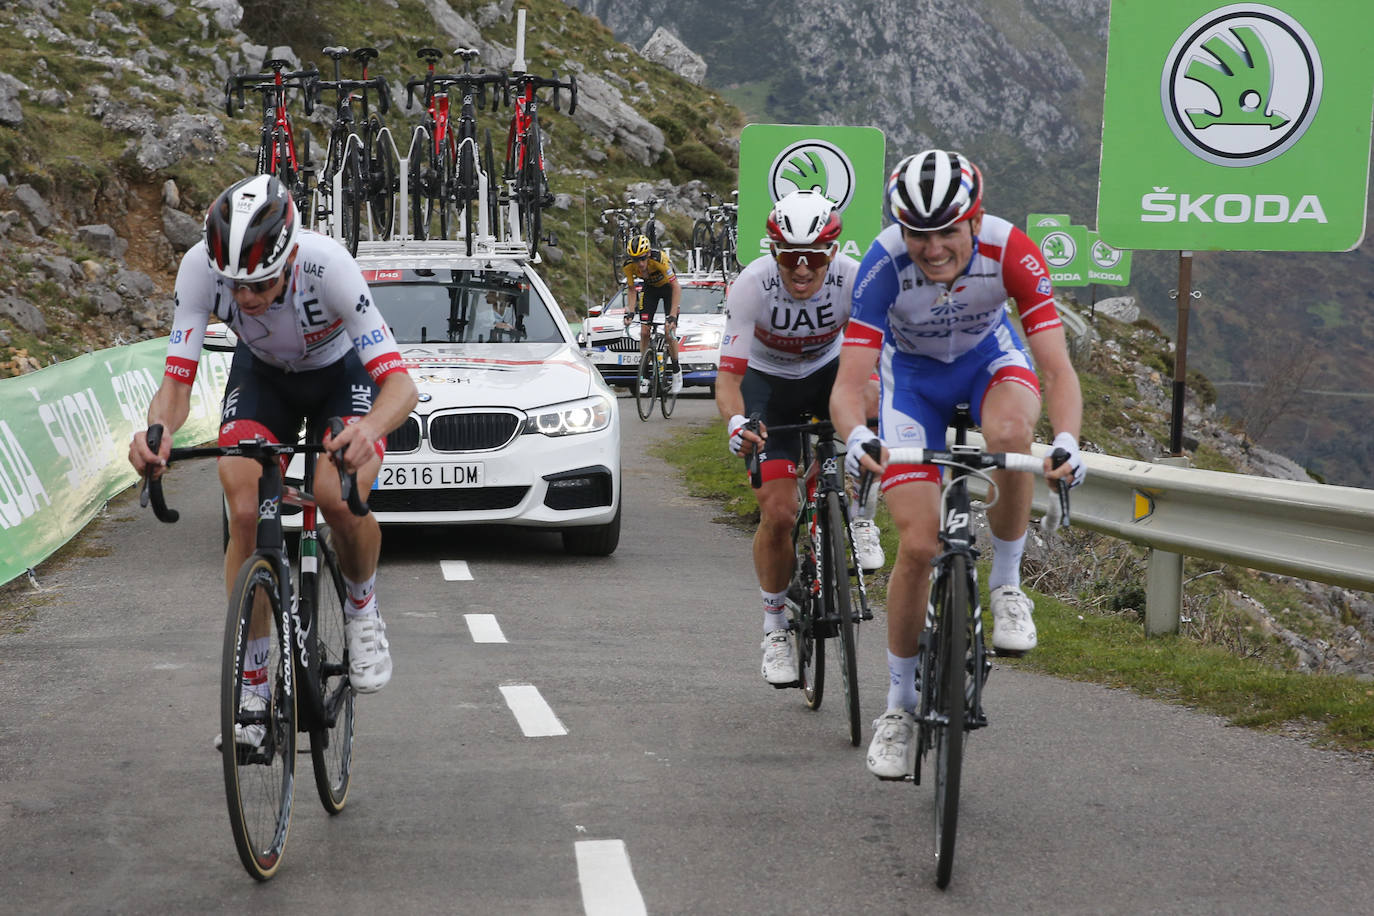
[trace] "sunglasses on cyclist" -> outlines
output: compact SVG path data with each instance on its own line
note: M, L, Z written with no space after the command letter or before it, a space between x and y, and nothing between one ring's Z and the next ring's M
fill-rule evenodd
M630 259L636 263L646 263L650 257L647 255L643 255L641 256L634 257Z
M232 288L235 290L243 289L258 295L262 295L272 289L282 277L282 273L264 280L251 282L245 281L231 281Z
M775 248L773 253L778 265L792 271L803 264L814 271L827 266L831 259L831 252L830 248L819 249L815 248Z

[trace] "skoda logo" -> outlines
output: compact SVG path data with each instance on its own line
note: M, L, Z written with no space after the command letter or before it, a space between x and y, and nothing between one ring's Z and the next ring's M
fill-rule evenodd
M1061 268L1066 266L1074 260L1077 254L1076 244L1070 234L1060 231L1056 231L1045 234L1042 239L1040 245L1042 253L1050 267Z
M1234 167L1253 166L1276 158L1296 143L1310 126L1319 105L1322 91L1322 68L1316 46L1301 25L1289 15L1264 4L1238 3L1215 10L1192 23L1176 41L1165 62L1161 80L1161 100L1166 121L1176 138L1194 155L1212 164Z
M769 174L769 187L773 201L797 190L816 189L836 203L842 212L852 198L854 190L854 167L844 152L834 144L821 140L809 139L796 142L788 146L774 159Z
M1091 256L1096 266L1105 269L1116 266L1122 260L1122 252L1099 240L1091 246Z

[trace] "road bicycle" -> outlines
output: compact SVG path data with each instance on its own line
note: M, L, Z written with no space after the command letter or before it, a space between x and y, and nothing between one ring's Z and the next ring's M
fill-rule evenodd
M389 109L389 88L384 77L358 80L342 79L340 72L340 61L353 53L347 47L325 47L322 52L334 60L334 80L313 80L309 86L315 104L324 90L336 92L335 117L330 127L324 169L318 173L314 197L317 205L311 209L317 225L328 224L352 254L356 255L361 232L360 228L365 203L370 227L375 221L385 226L383 237L389 236L391 219L391 183L395 175L373 175L374 153L382 155L389 165L389 158L374 140L371 148L355 131L353 103L360 100L362 106L364 130L370 132L371 124L367 100L368 90L377 92L379 110L384 115Z
M411 149L408 193L413 237L418 240L429 238L436 215L439 223L439 238L449 238L449 188L453 181L454 157L449 125L449 99L444 87L434 85L435 66L445 53L437 48L423 47L416 54L427 66L426 75L407 81L407 110L413 107L415 88L423 88L424 117L415 134L426 138L419 160L414 156L416 144L412 141Z
M808 707L814 710L821 708L825 682L825 640L836 638L849 743L859 747L862 736L857 656L857 625L874 617L868 605L863 569L858 563L850 523L850 502L843 475L844 454L838 450L831 421L807 414L801 423L766 426L769 438L792 434L801 436L801 456L797 466L798 512L793 530L795 565L788 591L788 614L797 645L799 684ZM758 451L753 452L747 464L755 487L760 484ZM757 414L745 426L757 434L763 426Z
M362 156L366 198L378 237L384 240L391 238L395 224L395 199L399 189L395 146L390 131L379 116L388 112L390 107L390 90L387 84L379 93L380 114L369 110L368 96L364 92L360 98L363 127L360 137L363 144ZM352 56L360 63L363 81L369 81L368 70L370 62L379 57L379 51L371 46L354 49Z
M717 199L715 195L705 192L708 205L705 216L696 220L692 230L691 246L696 253L698 269L708 273L719 268L728 281L728 273L739 269L737 258L737 203L712 205L711 201ZM737 198L738 192L733 190L732 196Z
M298 150L296 133L286 105L287 91L293 88L302 91L306 116L313 114L314 100L310 85L320 74L312 62L299 70L289 71L290 61L274 59L263 62L264 73L231 75L226 81L224 99L226 114L231 117L245 106L245 88L262 94L262 124L256 162L256 173L275 175L288 190L301 213L307 213L311 190L308 164L311 160L311 134L303 130L299 136L300 145Z
M473 236L478 227L482 201L486 201L488 222L494 232L496 225L496 195L492 194L489 182L494 173L494 157L490 129L486 131L485 150L478 151L476 109L486 107L486 86L493 87L492 112L504 102L509 105L507 76L503 73L471 72L472 63L479 55L478 50L459 48L453 52L463 60L463 71L459 74L439 74L431 72L425 77L425 92L428 97L449 86L457 86L461 99L459 118L455 125L450 118L448 131L450 151L455 157L446 194L445 207L453 207L462 226L467 256L473 253Z
M985 645L981 606L976 576L977 551L974 547L973 514L967 479L981 478L989 485L987 507L996 503L996 487L987 471L1001 469L1036 474L1043 473L1043 459L1016 453L988 453L966 442L971 419L967 404L957 405L954 419L955 443L948 451L913 448L891 448L888 464L935 464L948 469L942 488L939 539L941 553L935 558L930 598L918 650L920 701L916 716L917 755L912 781L920 785L922 764L927 755L934 752L935 792L934 819L937 887L946 888L952 873L963 759L968 733L989 724L982 703L983 688L992 667ZM1058 486L1060 526L1069 525L1069 486ZM1069 458L1066 450L1055 449L1051 463L1057 467Z
M657 247L657 224L655 215L660 202L656 197L645 200L628 198L624 207L607 208L602 210L602 222L614 224L612 253L611 258L613 271L617 284L624 282L624 267L628 260L627 245L634 236L643 235L649 238L651 247Z
M556 70L552 79L526 73L518 73L508 77L514 108L508 131L503 178L510 184L510 194L517 207L520 231L532 258L537 257L542 231L542 209L552 205L553 198L548 185L538 119L539 100L538 89L551 88L555 111L561 111L560 91L566 89L570 94L569 115L575 114L578 94L575 76L570 75L567 82L558 81Z
M229 601L221 667L220 714L223 772L232 833L241 862L250 875L261 882L273 878L280 866L292 814L297 732L307 732L317 792L326 811L332 815L343 811L351 779L356 694L350 683L345 628L346 588L328 530L317 527L317 505L311 492L317 456L327 449L319 444L288 445L257 438L231 445L172 449L168 463L191 458L238 456L259 461L263 470L258 486L259 513L255 549L239 570ZM302 524L297 558L298 581L292 577L292 558L283 537L281 514L285 505L301 506ZM160 479L146 476L140 505L151 505L159 521L176 522L180 513L167 507ZM302 489L283 485L282 465L293 454L304 454L306 463ZM369 511L358 495L356 478L340 469L340 486L352 513L362 516ZM260 663L267 676L269 695L265 701L249 698L250 664ZM267 638L266 660L249 657L250 641ZM158 451L164 429L156 424L147 430L148 448ZM343 430L343 422L334 417L327 425L334 436Z
M677 393L673 391L669 342L665 324L664 328L654 327L651 333L649 346L641 355L633 387L637 411L640 419L646 421L653 412L655 400L657 399L664 419L670 418L676 406ZM632 334L630 329L637 325L642 326L642 319L635 319L626 326L626 336L639 341L639 334Z

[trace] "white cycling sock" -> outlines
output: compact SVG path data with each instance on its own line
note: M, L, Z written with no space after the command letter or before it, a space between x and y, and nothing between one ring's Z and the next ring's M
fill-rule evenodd
M766 634L775 630L788 628L784 612L786 595L786 591L771 593L760 588L760 592L763 601L764 615L764 633Z
M346 577L344 579L348 593L349 601L345 609L346 617L357 617L378 616L378 609L375 594L376 573L363 583L356 583Z
M887 704L888 709L902 709L914 713L919 703L919 697L916 676L917 657L906 658L900 657L888 650L887 654L890 679Z
M246 648L244 670L244 684L247 689L261 697L266 698L270 696L267 667L270 659L271 637L249 638Z
M994 535L990 535L993 546L993 558L988 580L989 588L993 589L1006 585L1020 587L1020 566L1027 536L1023 533L1020 538L1010 541L1003 541Z

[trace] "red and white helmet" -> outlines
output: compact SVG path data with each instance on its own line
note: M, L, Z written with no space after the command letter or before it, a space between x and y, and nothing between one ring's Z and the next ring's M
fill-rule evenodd
M767 221L767 234L773 246L824 248L836 243L841 233L843 224L835 203L815 189L795 190L778 200Z
M233 281L254 282L274 277L281 273L295 244L300 222L294 202L283 184L272 175L257 175L236 182L220 194L208 210L205 219L205 243L210 264L220 274Z
M980 212L983 186L980 170L960 153L931 149L902 159L890 176L886 185L885 200L889 215L893 220L910 229L921 231L937 230L974 217Z

